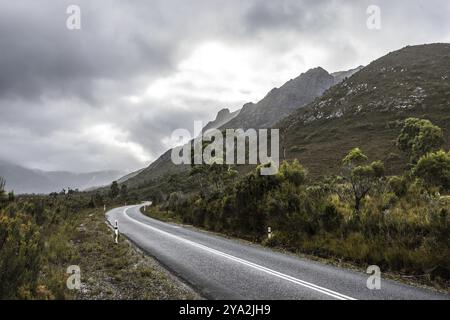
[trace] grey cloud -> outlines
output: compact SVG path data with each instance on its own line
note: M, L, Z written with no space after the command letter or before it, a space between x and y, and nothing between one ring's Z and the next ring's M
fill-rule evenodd
M254 1L246 13L244 22L246 27L250 32L261 31L272 31L275 29L287 29L296 28L302 30L306 27L311 30L323 24L323 20L328 20L332 18L336 19L339 15L340 10L338 6L334 6L334 13L331 17L329 11L330 5L330 1L298 0L282 0L280 1Z
M142 31L147 21L137 19L133 16L123 18L105 1L99 1L104 5L92 5L93 1L23 1L19 4L8 2L0 4L0 43L2 50L0 57L0 95L6 95L32 99L48 93L65 97L73 95L91 101L95 100L96 81L123 81L125 77L133 78L140 75L151 75L155 77L172 68L174 61L170 60L175 46L171 39L157 39L152 32L146 33ZM82 7L82 30L69 31L65 24L67 6L74 3Z
M164 142L175 128L185 127L190 130L194 120L209 121L222 107L235 108L247 101L219 98L229 87L240 93L249 93L251 88L240 87L235 83L224 84L197 82L185 78L178 84L186 90L161 99L147 98L137 103L123 100L126 96L141 95L154 80L173 77L179 72L179 64L202 44L209 41L223 43L232 48L249 48L259 53L264 65L274 65L270 72L252 69L252 79L266 86L255 99L260 98L274 86L282 83L266 80L275 79L283 72L293 77L307 70L293 70L292 61L311 67L308 52L320 52L320 64L331 72L367 63L388 52L409 44L450 40L450 2L443 0L388 1L284 0L277 1L265 0L189 0L122 1L102 0L19 0L0 2L0 157L21 164L48 169L87 171L103 169L135 169L147 164L169 147ZM374 2L382 8L382 29L375 32L366 29L366 7ZM68 4L80 5L82 13L82 31L70 31L65 28ZM110 130L112 137L87 136L90 130ZM132 153L137 148L150 157L145 161ZM208 96L195 95L207 90ZM283 58L290 53L292 60Z

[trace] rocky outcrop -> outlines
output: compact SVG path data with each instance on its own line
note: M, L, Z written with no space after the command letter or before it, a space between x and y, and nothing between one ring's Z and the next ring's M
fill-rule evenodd
M269 128L283 118L289 115L295 110L304 106L323 94L329 88L335 83L335 78L322 68L318 67L306 72L294 79L292 79L279 88L272 89L262 100L255 104L251 103L244 105L240 113L233 119L222 126L222 128Z

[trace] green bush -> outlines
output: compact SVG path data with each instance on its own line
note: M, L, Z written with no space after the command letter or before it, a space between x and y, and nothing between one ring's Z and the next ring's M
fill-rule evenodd
M29 217L21 213L16 213L13 218L3 213L0 216L0 299L32 298L35 295L37 287L37 283L40 267L40 252L42 248L38 228Z
M404 121L404 123L401 132L397 139L397 144L400 149L409 155L412 162L416 162L420 157L430 152L438 150L443 145L444 141L442 129L432 124L431 121L425 119L409 118Z
M424 180L427 185L431 187L437 187L445 192L450 190L450 151L446 152L441 150L433 153L429 153L426 155L421 157L418 162L413 171L416 176Z
M398 197L402 197L403 196L407 193L408 189L407 180L403 177L395 176L391 176L393 177L389 177L387 182L388 184L389 189Z

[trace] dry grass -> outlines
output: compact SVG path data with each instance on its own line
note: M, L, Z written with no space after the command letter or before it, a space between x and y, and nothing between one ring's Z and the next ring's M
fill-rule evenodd
M118 245L113 242L113 232L105 222L103 210L99 209L84 210L69 223L63 225L54 233L49 241L47 250L55 253L40 280L51 288L52 294L49 298L81 299L169 299L200 299L199 295L163 268L153 259L136 248L125 238L121 237ZM68 265L79 265L81 270L81 290L70 291L64 286L66 277L64 273Z

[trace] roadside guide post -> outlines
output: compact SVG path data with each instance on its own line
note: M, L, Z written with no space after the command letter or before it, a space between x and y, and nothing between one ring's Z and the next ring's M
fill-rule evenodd
M115 236L115 243L118 244L119 231L118 226L118 222L116 219L115 222L114 230Z
M272 231L270 225L267 230L268 232L268 239L270 240L272 237Z

